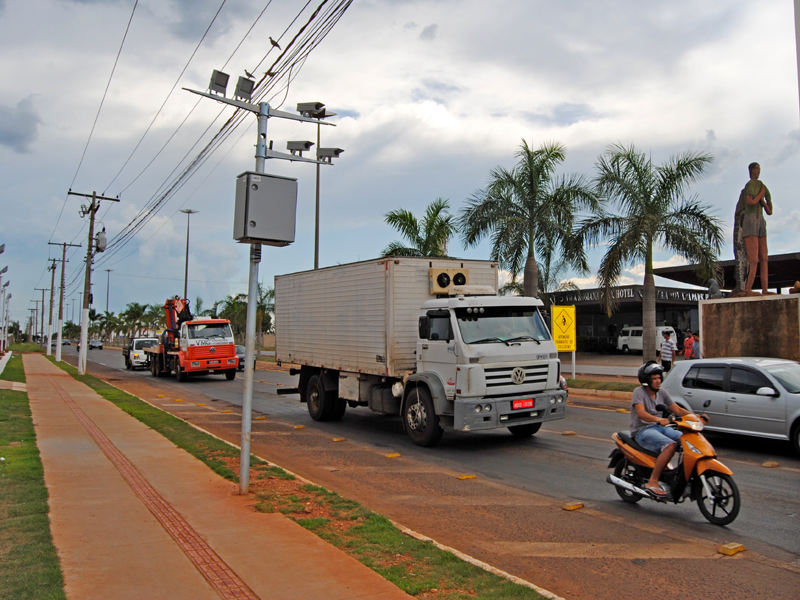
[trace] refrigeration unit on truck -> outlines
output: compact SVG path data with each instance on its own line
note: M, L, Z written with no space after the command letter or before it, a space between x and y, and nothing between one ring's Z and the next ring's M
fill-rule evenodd
M166 328L158 339L158 344L144 349L147 354L151 373L154 377L168 376L174 371L177 380L183 382L191 375L224 374L228 380L234 379L237 371L238 361L235 351L233 334L228 320L205 317L195 317L191 314L188 300L176 298L165 301Z
M536 434L543 422L565 418L567 393L560 385L560 363L557 350L540 311L543 302L534 298L497 295L498 271L497 262L443 259L395 257L371 260L275 277L276 361L301 365L291 373L299 374L298 391L314 421L340 420L347 407L365 406L378 413L402 416L403 427L416 444L430 447L439 441L444 428L460 431L487 431L505 427L517 437Z

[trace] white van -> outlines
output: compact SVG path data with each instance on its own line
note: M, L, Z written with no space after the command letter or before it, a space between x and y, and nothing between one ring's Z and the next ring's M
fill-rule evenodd
M640 326L627 326L623 328L618 337L617 349L623 353L627 354L633 351L642 352L643 348L643 343L642 338L644 329ZM671 339L677 343L675 331L671 326L656 326L656 338L655 343L657 352L660 352L663 339L663 332L668 331Z

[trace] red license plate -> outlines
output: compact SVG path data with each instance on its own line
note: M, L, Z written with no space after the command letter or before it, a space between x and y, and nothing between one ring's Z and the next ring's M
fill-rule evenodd
M521 400L516 400L512 401L512 409L517 409L534 408L534 399L523 399Z
M211 365L215 365L220 364L220 360L211 360L206 364Z

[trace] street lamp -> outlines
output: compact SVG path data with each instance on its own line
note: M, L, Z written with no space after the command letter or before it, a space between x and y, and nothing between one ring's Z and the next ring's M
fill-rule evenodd
M331 149L324 149L320 148L320 122L324 119L329 117L336 116L336 113L326 112L325 105L319 102L308 102L306 103L298 103L296 109L301 115L312 118L317 119L317 156L318 160L322 160L322 151ZM316 198L315 221L315 238L314 269L319 269L319 224L320 202L320 166L317 162L316 169ZM336 149L338 152L336 156L344 150Z
M110 279L110 275L111 269L104 269L107 273L107 296L106 309L106 313L110 312L109 311L109 299Z
M180 212L187 214L187 223L186 246L185 275L184 289L184 293L183 298L187 300L188 286L188 267L189 245L189 234L190 216L196 213L200 211L189 209L181 209Z

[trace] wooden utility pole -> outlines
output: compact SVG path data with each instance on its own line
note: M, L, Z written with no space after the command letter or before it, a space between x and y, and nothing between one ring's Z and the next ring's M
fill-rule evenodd
M78 372L81 376L86 373L88 346L88 324L89 308L91 304L91 273L94 250L94 225L95 215L100 206L99 201L103 200L119 202L119 198L110 198L98 195L93 191L91 195L73 192L69 190L68 195L92 198L89 207L81 206L81 216L89 215L90 219L84 288L83 299L83 306L81 318L80 350L78 364Z

